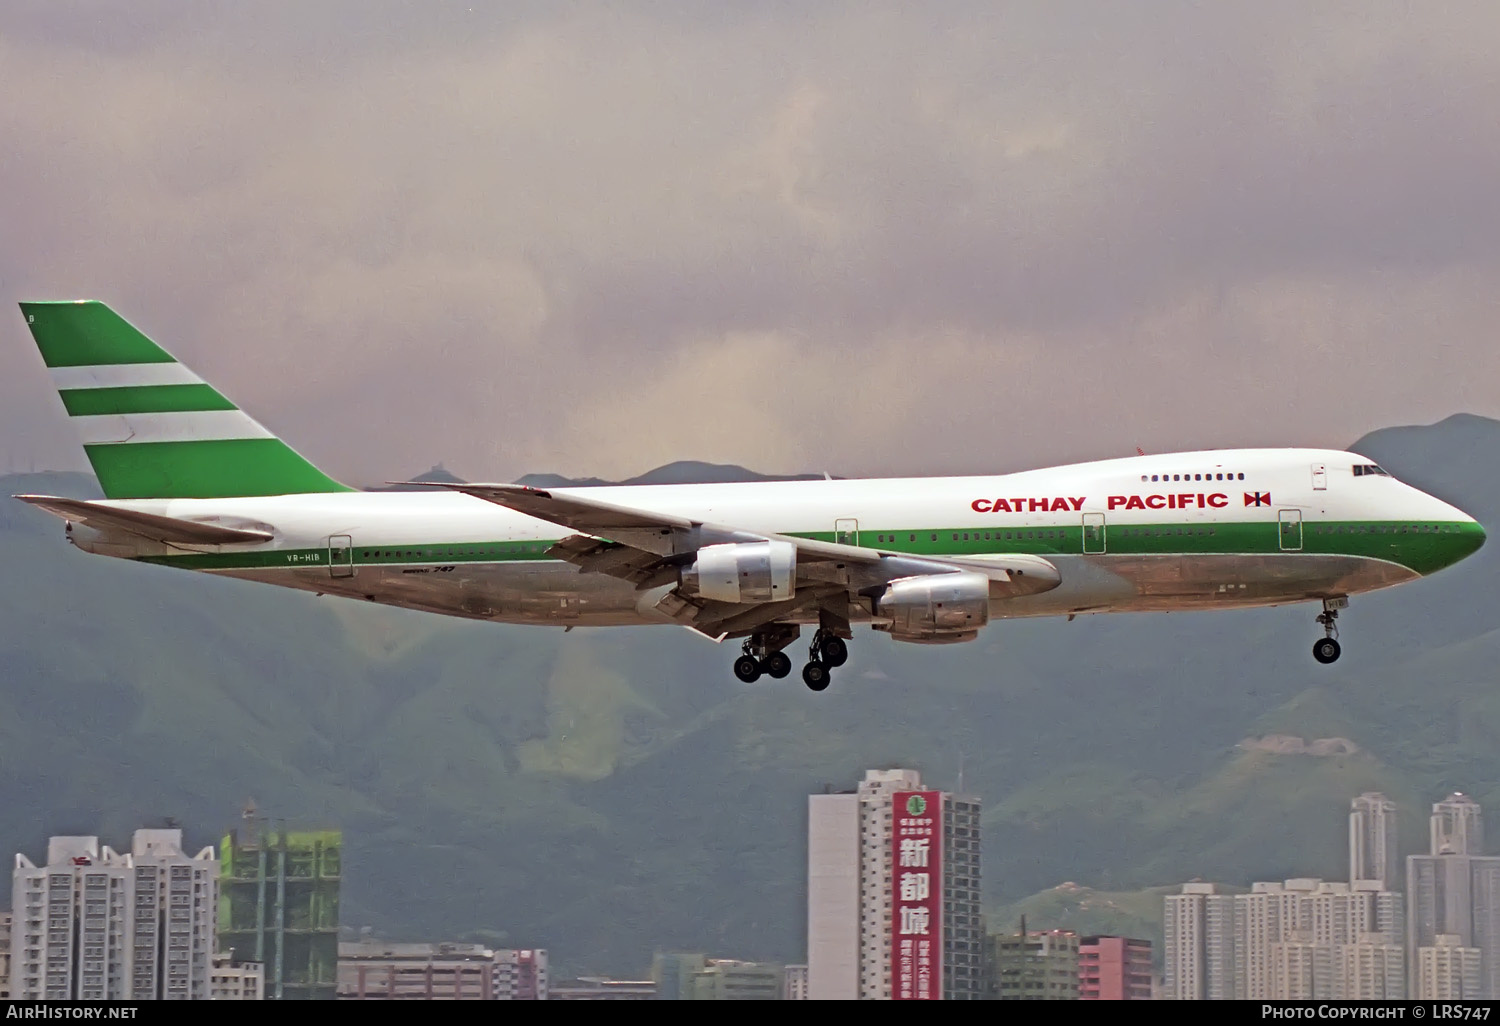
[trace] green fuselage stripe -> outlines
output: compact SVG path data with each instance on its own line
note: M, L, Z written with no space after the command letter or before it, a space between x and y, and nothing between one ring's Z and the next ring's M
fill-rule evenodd
M1084 552L1084 529L1080 526L1027 527L984 531L944 529L861 531L858 541L863 547L910 554L959 557L1004 554L1132 556L1277 554L1338 555L1384 560L1427 574L1458 561L1481 546L1485 536L1477 524L1457 522L1408 523L1307 521L1301 525L1300 538L1275 522L1198 524L1110 525L1105 530L1102 553ZM508 541L362 546L356 536L350 562L359 567L482 564L556 559L546 553L556 540ZM289 568L329 565L329 549L313 548L170 555L140 557L145 562L202 570ZM825 541L850 541L831 532L805 532L794 536ZM1091 547L1097 545L1096 535L1088 540Z
M131 414L236 410L235 406L207 384L177 384L148 386L65 389L58 392L70 416L116 415Z

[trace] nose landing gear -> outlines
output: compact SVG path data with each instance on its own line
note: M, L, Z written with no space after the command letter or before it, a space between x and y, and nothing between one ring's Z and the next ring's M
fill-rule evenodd
M1337 639L1338 633L1336 622L1339 610L1347 607L1349 600L1345 597L1337 597L1323 600L1323 611L1314 619L1324 628L1325 638L1318 640L1313 647L1313 653L1315 660L1322 664L1331 664L1341 656L1341 646Z

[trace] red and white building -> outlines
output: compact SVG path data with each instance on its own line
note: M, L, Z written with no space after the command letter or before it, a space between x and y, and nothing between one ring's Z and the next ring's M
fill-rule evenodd
M1084 1000L1149 1000L1152 996L1152 945L1149 940L1112 936L1089 936L1081 939L1079 947L1079 999Z
M977 798L923 788L919 772L907 769L870 770L855 791L809 797L808 992L809 999L978 999L982 997L983 932L980 921L980 804Z

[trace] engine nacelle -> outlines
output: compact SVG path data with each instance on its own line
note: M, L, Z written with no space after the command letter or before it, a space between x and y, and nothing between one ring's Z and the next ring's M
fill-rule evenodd
M756 603L776 601L793 597L796 583L796 545L782 540L709 545L698 550L695 561L679 573L683 591L709 600L739 603Z
M972 640L989 620L989 580L984 574L961 572L933 574L900 579L890 582L876 605L876 614L891 619L887 631L898 640L940 643Z

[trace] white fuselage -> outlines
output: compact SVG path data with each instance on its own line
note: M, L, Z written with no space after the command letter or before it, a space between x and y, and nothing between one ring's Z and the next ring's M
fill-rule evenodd
M1366 458L1336 450L1252 449L1142 456L997 476L579 488L591 499L756 532L834 540L882 551L975 558L1020 553L1042 556L1059 568L1062 585L1050 591L993 603L994 618L1110 611L1235 607L1329 598L1389 586L1448 565L1480 546L1484 532L1461 510L1385 475L1356 475ZM653 608L659 595L547 556L549 546L574 532L459 492L322 493L248 498L115 501L109 505L182 519L255 527L274 536L261 544L182 547L74 528L73 542L91 551L448 614L507 622L595 625L672 622ZM873 613L853 609L851 619L869 621Z

